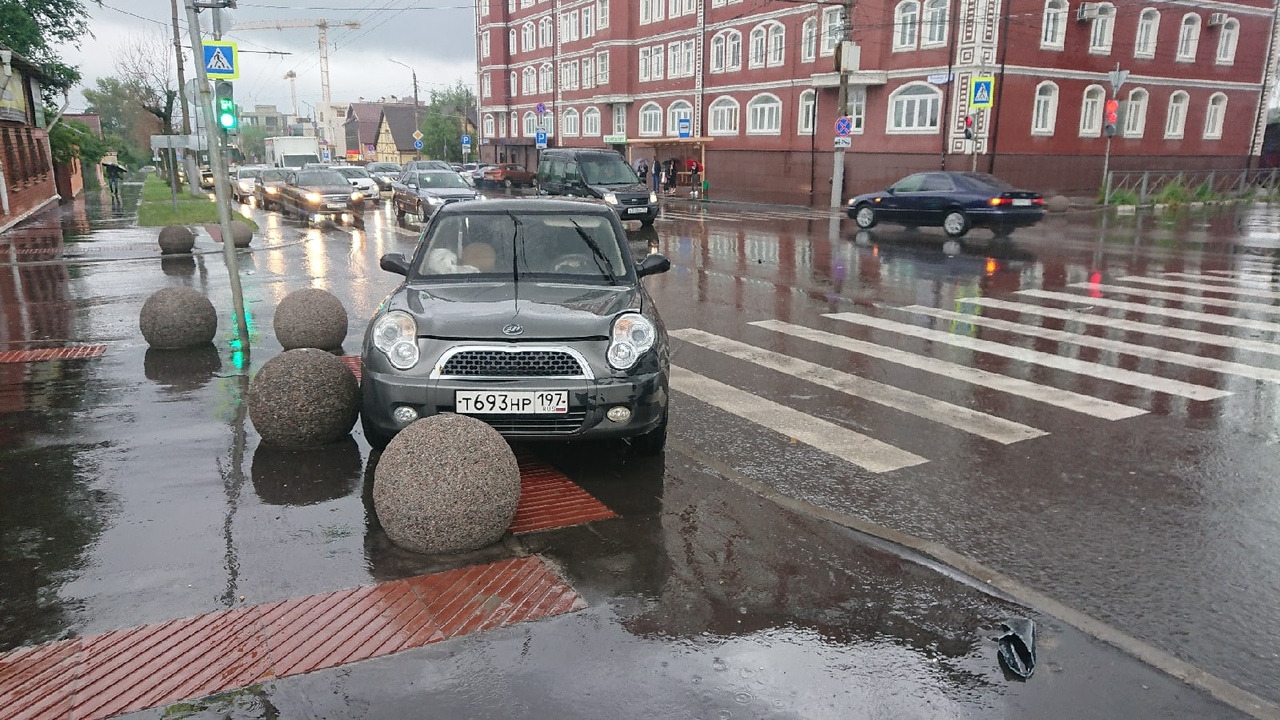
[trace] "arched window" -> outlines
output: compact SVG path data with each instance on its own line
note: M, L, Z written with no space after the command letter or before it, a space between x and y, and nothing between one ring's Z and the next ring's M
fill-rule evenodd
M1044 81L1037 86L1035 95L1032 120L1032 135L1045 136L1053 135L1055 130L1058 99L1058 87L1054 82Z
M742 66L742 34L738 31L729 29L726 33L726 69L730 71L740 70Z
M538 127L546 133L548 137L554 137L556 133L556 114L551 111L547 111L540 116L537 121Z
M514 54L518 50L517 41L517 32L513 27L509 31L509 40L508 45L510 52Z
M667 134L671 136L678 136L679 132L679 120L684 119L689 120L692 124L693 110L692 106L689 102L682 100L678 100L670 104L667 113Z
M534 94L537 90L537 71L531 66L523 68L522 75L522 95L528 95Z
M939 130L940 120L941 92L933 85L918 82L904 85L890 95L889 106L888 132L904 134L932 134Z
M750 33L749 40L748 68L759 68L764 67L767 54L767 28L764 23L753 28Z
M1220 92L1212 95L1209 100L1206 110L1205 123L1203 135L1204 139L1218 139L1222 137L1227 101L1226 95Z
M1186 120L1189 103L1189 95L1183 91L1176 91L1170 95L1166 119L1166 124L1164 138L1169 139L1181 139L1184 134Z
M724 96L718 98L709 106L710 130L710 135L737 135L739 131L739 104L732 97Z
M1062 49L1064 45L1066 23L1068 8L1066 0L1046 0L1042 24L1041 47L1047 49Z
M710 73L722 73L726 71L727 66L726 43L726 32L721 32L714 35L711 42L710 59Z
M531 21L523 24L521 28L521 49L524 51L529 51L536 48L536 30L534 25Z
M1124 121L1123 136L1127 138L1141 138L1144 134L1149 93L1141 88L1135 88L1129 94L1124 113Z
M639 134L642 136L654 136L661 135L662 131L662 109L656 102L650 102L641 107L639 115L640 125Z
M775 22L770 25L768 29L768 48L766 64L771 67L781 66L785 60L785 27L780 23Z
M1092 21L1089 52L1097 54L1110 54L1112 47L1114 30L1115 8L1109 3L1099 3L1095 9L1096 15Z
M550 47L554 42L554 35L552 19L548 16L541 19L538 25L539 47Z
M1220 27L1216 56L1216 63L1220 65L1233 65L1236 53L1239 34L1239 21L1231 17Z
M519 134L519 121L517 112L512 111L509 116L509 125L510 129L509 133L510 137L517 137Z
M552 92L554 88L554 75L552 67L550 63L545 63L538 69L538 78L539 92L544 93Z
M1153 8L1148 8L1141 12L1138 23L1134 54L1135 58L1153 58L1155 54L1160 16L1159 11Z
M798 135L813 135L816 122L816 94L814 90L810 89L801 93L799 101L798 116Z
M1189 13L1183 17L1180 29L1176 60L1184 62L1194 62L1197 52L1201 26L1201 17L1195 13Z
M484 137L493 137L496 131L494 118L492 114L486 114L483 119L483 128L482 132Z
M919 18L920 6L918 0L903 0L895 7L894 18L893 51L907 50L914 50L917 46L917 41L919 34Z
M803 62L810 62L815 60L817 51L818 20L811 17L804 22L802 27L801 42L801 58Z
M508 92L510 96L514 97L519 93L518 80L518 75L516 71L512 70L509 74L509 81Z
M1090 85L1084 90L1081 106L1079 133L1080 137L1101 137L1103 110L1106 96L1103 88L1098 85Z
M563 136L571 137L579 135L580 131L580 117L578 112L574 109L568 109L563 113L562 120L562 127L561 131Z
M535 137L537 130L537 119L535 115L532 111L526 111L523 117L523 135L526 137Z
M592 107L586 109L583 113L582 117L583 123L583 135L589 137L597 137L601 135L601 118L600 111L596 108Z
M921 47L935 47L945 45L947 38L949 19L949 0L925 0L923 11Z
M747 105L748 122L747 135L777 135L781 133L782 117L782 103L777 96L767 93L762 93L752 98Z

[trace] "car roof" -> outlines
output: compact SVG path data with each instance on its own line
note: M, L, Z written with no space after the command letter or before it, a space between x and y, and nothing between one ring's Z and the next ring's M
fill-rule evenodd
M456 203L444 206L435 214L439 215L516 212L523 212L593 214L612 216L615 212L607 205L581 201L544 198L507 198L486 200L480 203Z

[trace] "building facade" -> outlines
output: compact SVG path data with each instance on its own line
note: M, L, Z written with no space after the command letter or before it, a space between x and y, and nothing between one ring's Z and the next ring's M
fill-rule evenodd
M0 230L4 230L58 199L51 152L41 100L40 79L36 66L5 46L0 45Z
M539 130L552 146L615 147L633 156L693 155L692 146L674 142L683 135L706 147L706 174L715 196L821 204L829 198L837 117L846 114L853 120L842 195L879 187L909 172L937 168L992 171L1012 182L1048 192L1093 194L1099 187L1105 149L1104 106L1113 97L1120 103L1120 128L1110 147L1112 169L1238 169L1259 155L1276 48L1276 0L1187 0L1084 2L1077 0L859 0L849 23L845 3L762 0L476 0L481 159L535 164ZM991 109L970 108L974 78L991 77ZM841 60L848 79L848 107L843 113L838 106ZM1118 67L1129 74L1116 92L1108 75ZM965 140L966 118L972 116L974 140Z

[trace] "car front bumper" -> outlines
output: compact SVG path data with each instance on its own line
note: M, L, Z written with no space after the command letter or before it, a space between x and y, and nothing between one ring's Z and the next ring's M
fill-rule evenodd
M610 205L614 212L618 215L619 219L625 221L630 220L651 221L657 219L659 212L659 206L655 203L644 205Z

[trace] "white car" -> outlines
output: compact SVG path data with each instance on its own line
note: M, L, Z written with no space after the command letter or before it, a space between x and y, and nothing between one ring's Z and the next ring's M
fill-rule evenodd
M335 166L332 168L342 174L351 184L357 190L363 194L365 198L377 201L380 196L380 189L377 183L373 178L364 168L356 166Z

